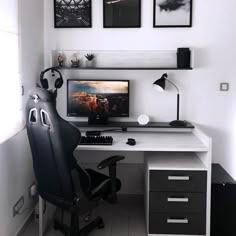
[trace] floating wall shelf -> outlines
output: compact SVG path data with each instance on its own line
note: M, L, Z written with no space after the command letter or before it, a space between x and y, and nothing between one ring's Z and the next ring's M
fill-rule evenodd
M131 67L74 67L58 67L58 69L63 70L191 70L194 68L184 68L168 67L159 68L149 67L151 68L145 67L135 67L137 68Z
M85 70L192 70L193 66L193 53L191 53L191 64L189 68L177 68L177 49L175 50L138 50L134 51L126 50L108 50L104 51L96 50L74 50L70 51L66 50L53 50L51 57L51 66L58 66L58 62L57 59L60 52L63 55L64 59L63 67L60 69ZM83 56L87 54L94 54L95 56L92 66L87 64L87 59ZM79 67L71 67L71 59L75 57L79 60Z

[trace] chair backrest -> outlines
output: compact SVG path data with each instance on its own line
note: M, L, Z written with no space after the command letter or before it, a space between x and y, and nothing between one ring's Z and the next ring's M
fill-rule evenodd
M76 162L73 156L73 152L81 138L80 131L75 127L60 117L56 109L56 103L53 93L41 88L37 88L30 92L26 107L26 125L33 158L33 165L36 178L38 185L39 194L46 200L54 204L73 201L75 197L75 192L71 175L71 170L76 168Z

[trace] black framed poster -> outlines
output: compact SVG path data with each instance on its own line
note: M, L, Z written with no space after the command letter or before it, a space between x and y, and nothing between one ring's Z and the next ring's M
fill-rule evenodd
M137 28L141 27L141 0L103 0L103 24L104 28Z
M54 0L54 27L57 28L88 28L92 27L91 10L91 0Z
M191 27L192 25L192 0L154 0L154 4L153 27Z

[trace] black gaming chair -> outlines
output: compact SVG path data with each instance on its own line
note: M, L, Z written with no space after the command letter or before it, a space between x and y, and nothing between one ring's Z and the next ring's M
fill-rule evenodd
M36 178L38 185L38 190L40 195L43 199L64 210L69 211L71 215L70 232L70 236L87 235L93 228L103 228L103 223L102 218L98 217L82 229L79 228L79 215L84 214L92 210L97 205L99 200L104 199L114 202L118 201L115 193L121 189L121 182L116 177L116 162L125 158L122 156L113 156L103 161L98 165L98 169L109 167L110 177L102 174L91 169L84 169L78 165L73 155L74 150L80 141L81 133L77 128L61 118L56 110L56 106L55 97L53 93L41 88L37 88L30 93L26 107L26 125L33 158L33 165ZM65 229L64 224L57 225L59 230Z

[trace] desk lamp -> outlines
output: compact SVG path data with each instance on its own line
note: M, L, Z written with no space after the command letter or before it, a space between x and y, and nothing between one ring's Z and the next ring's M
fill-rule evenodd
M153 84L154 88L159 92L161 92L165 90L166 81L167 81L176 88L177 92L177 120L171 121L169 124L172 126L185 127L187 124L187 122L182 120L179 120L179 106L180 96L178 87L172 82L166 78L168 77L166 73L162 75L160 79L156 80Z

